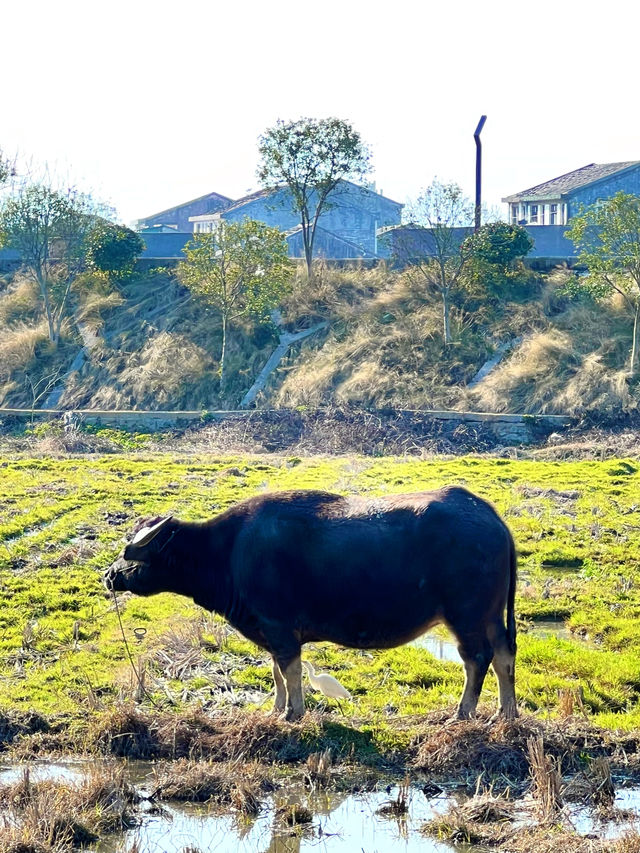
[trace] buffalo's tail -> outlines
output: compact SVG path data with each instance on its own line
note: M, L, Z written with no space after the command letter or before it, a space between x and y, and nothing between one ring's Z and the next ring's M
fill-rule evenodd
M517 574L517 560L514 541L510 535L510 571L509 586L507 602L507 638L509 649L512 654L516 654L516 631L515 608L515 598Z

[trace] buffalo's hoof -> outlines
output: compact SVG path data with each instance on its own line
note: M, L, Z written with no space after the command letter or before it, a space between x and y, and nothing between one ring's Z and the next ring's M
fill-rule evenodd
M490 717L489 722L491 724L497 723L499 721L509 721L517 719L519 715L516 705L509 705L500 708L495 714Z
M284 713L283 718L287 722L292 722L299 721L303 717L305 712L304 709L298 710L291 708L287 708Z
M475 710L459 708L456 713L451 719L452 722L470 720L475 718L476 714Z
M516 704L508 704L501 708L498 713L499 717L506 720L514 720L519 716Z

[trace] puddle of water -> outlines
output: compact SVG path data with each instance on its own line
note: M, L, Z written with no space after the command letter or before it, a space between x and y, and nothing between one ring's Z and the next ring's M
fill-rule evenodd
M202 805L188 804L168 808L168 817L147 817L140 826L114 842L101 843L95 853L126 853L135 842L146 853L181 853L185 847L193 847L203 852L230 853L300 853L314 849L329 853L366 850L388 853L451 853L451 846L424 837L417 831L422 823L447 807L447 798L428 801L419 789L412 789L408 815L400 819L386 818L377 814L377 810L396 795L396 791L356 795L328 793L311 795L284 795L271 799L262 814L253 821L208 812ZM293 831L276 816L276 810L283 805L296 802L306 806L314 813L313 822L306 828Z
M577 832L582 835L592 834L606 840L614 840L630 829L637 829L637 822L640 811L640 786L624 789L619 789L615 796L614 807L618 809L632 812L632 814L619 820L605 820L599 819L597 813L592 810L582 806L574 806L569 808L570 819Z
M580 638L570 632L564 621L560 620L535 620L531 629L527 633L531 635L543 638L548 637L553 637L564 640L581 641Z
M0 784L13 784L21 780L28 767L30 782L54 781L68 783L79 782L85 775L90 762L71 761L63 762L30 761L27 765L6 765L0 764ZM95 759L90 763L95 766Z
M449 844L427 838L418 832L422 824L448 809L455 795L445 793L429 800L419 788L410 788L409 812L401 818L386 817L378 813L380 808L397 798L397 788L365 794L308 792L298 787L277 792L266 801L259 816L252 820L197 803L163 804L161 813L155 813L150 804L142 807L139 826L125 833L111 837L86 850L95 853L127 853L136 847L145 853L181 853L189 848L206 853L302 853L318 849L324 853L343 853L347 851L365 851L373 853L453 853ZM581 805L571 804L566 807L565 816L578 833L610 840L618 837L637 824L640 808L640 787L618 788L614 807L632 813L619 820L599 820L596 812ZM10 783L20 779L28 765L31 781L55 780L68 783L80 781L90 768L100 762L90 761L31 762L27 765L0 765L0 783ZM278 815L279 808L296 803L306 807L313 813L313 823L296 831L286 826ZM146 762L131 762L126 764L128 776L141 793L155 787L154 765ZM521 821L530 820L525 811ZM478 848L464 847L468 853Z
M458 651L456 642L452 639L444 638L432 632L428 632L412 642L411 645L426 649L437 659L462 664ZM531 628L525 633L542 638L550 637L584 643L585 641L570 632L564 621L560 620L542 620L534 622Z
M457 649L457 645L453 640L444 638L428 631L410 644L425 649L437 659L461 664L462 662Z

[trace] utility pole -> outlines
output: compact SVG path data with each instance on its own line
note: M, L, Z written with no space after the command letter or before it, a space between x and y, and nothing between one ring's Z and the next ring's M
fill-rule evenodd
M477 231L481 225L481 211L482 195L481 191L482 171L482 153L480 135L486 121L487 116L482 114L474 134L474 138L476 145L476 181L475 204L475 218L474 231Z

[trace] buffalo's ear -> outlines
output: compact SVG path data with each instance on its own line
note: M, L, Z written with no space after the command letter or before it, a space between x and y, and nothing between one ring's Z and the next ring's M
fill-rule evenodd
M153 523L151 526L145 526L137 531L130 544L140 548L149 544L172 518L171 515Z
M152 516L148 517L142 517L137 519L134 523L132 531L132 539L143 529L148 529L154 526L163 520L163 516Z

